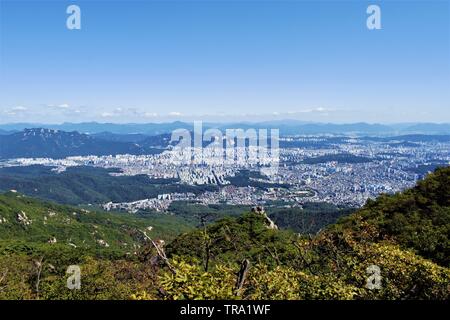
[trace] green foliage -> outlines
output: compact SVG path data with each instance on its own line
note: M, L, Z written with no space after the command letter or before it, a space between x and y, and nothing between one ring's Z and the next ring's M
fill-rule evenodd
M232 269L222 265L218 265L208 272L206 272L197 264L189 264L182 260L172 259L172 264L177 271L176 275L170 272L163 273L159 280L166 299L171 299L175 300L184 299L232 299L237 297L234 293L235 276Z
M156 274L153 266L149 266L147 262L139 262L137 253L144 252L148 245L141 231L152 225L151 235L155 238L173 239L179 232L187 231L192 228L176 216L166 215L137 216L128 214L97 212L39 201L16 193L11 192L0 196L0 282L0 299L128 299L133 292L151 287ZM79 265L82 270L82 290L69 290L66 286L67 275L65 273L69 265ZM19 215L27 218L28 223L20 222ZM55 244L48 241L56 238Z
M310 248L316 256L313 263L315 273L321 275L335 275L338 279L359 289L355 298L361 299L448 299L450 292L450 269L441 266L420 256L409 250L402 249L396 244L386 241L376 243L363 241L348 230L341 233L323 233L311 241ZM381 288L372 290L366 288L368 276L367 268L372 265L380 267ZM368 224L365 230L360 230L363 238L372 233L376 230Z
M126 252L141 244L143 240L140 230L145 230L149 225L153 227L152 233L154 237L170 240L181 232L190 230L192 227L176 217L167 215L154 215L147 217L136 216L128 214L111 213L91 211L44 202L26 197L17 193L11 193L0 195L0 236L0 248L4 249L14 247L16 243L25 243L29 246L44 245L51 246L62 244L66 247L95 248L99 250L119 250ZM20 216L26 217L29 223L20 222ZM56 243L49 245L52 239L56 239Z
M204 230L200 229L181 235L168 245L167 252L169 256L182 256L188 259L193 258L203 261L207 259L214 263L240 263L243 259L248 258L254 261L263 262L273 266L282 261L295 261L295 252L297 249L290 243L298 237L290 232L268 229L263 216L253 213L247 213L240 217L236 218L227 217L216 222L206 227L206 234L208 238L208 250L205 250L206 243Z
M30 196L65 204L75 205L82 204L97 204L109 202L128 202L155 197L159 194L178 192L190 192L198 194L207 190L214 190L218 187L210 186L191 186L177 183L172 179L150 179L147 175L125 176L113 176L109 174L118 170L89 167L72 167L61 173L52 172L50 167L36 166L28 167L6 168L0 168L0 190L7 191L13 189Z
M187 229L164 248L169 259L165 265L139 231L147 226L150 218L93 212L37 201L15 193L0 195L0 216L4 219L0 225L0 299L326 299L450 299L449 239L450 168L439 169L412 189L392 196L384 195L315 235L309 237L271 228L266 216L259 213L247 213L241 216L226 217L193 230ZM82 272L82 290L69 290L66 286L66 267L72 264L80 265ZM367 268L373 264L380 268L380 288L372 289L367 287L368 277ZM237 276L243 259L250 260L250 267L240 290L236 291ZM163 219L151 234L154 238L173 228L180 216L175 215L169 228ZM32 224L23 224L18 221L17 214L25 211ZM110 243L110 247L98 246L98 235ZM53 244L47 243L49 236L62 239ZM69 241L79 244L76 249L69 245Z
M201 225L203 223L210 223L218 220L225 217L232 216L239 216L245 213L250 211L250 206L238 205L216 204L210 205L206 205L193 203L186 201L173 201L169 207L168 211L172 214L183 219L187 222L197 226Z
M297 271L290 267L286 267L278 266L271 270L264 265L257 265L251 273L249 279L245 292L248 298L258 300L262 299L279 300L287 300L324 299L352 299L357 293L357 288L347 285L332 275L315 276L301 271Z
M165 294L164 299L184 299L248 299L255 300L268 299L272 300L295 299L350 299L356 296L358 289L343 282L331 275L321 276L314 276L301 271L297 271L290 267L280 266L269 268L265 265L259 264L253 267L249 273L245 283L239 295L235 288L237 268L221 264L217 265L207 273L197 264L190 264L182 260L173 259L172 262L177 271L176 275L166 270L160 277L160 283ZM136 299L144 299L149 296L147 292L132 296Z
M324 163L328 162L335 161L339 163L364 163L373 161L373 159L367 157L352 155L354 154L345 153L341 153L343 154L332 154L326 155L310 158L308 158L302 161L302 163L307 164L315 164Z
M310 239L299 237L284 231L270 230L263 216L256 214L247 214L242 217L223 219L205 228L182 235L169 245L168 252L172 255L180 255L189 263L203 265L208 258L211 271L218 265L235 265L245 257L256 263L249 275L244 290L244 297L250 299L450 299L450 270L447 263L449 256L448 252L450 183L450 168L438 170L413 189L391 196L382 196L375 201L369 201L366 206ZM366 287L368 276L367 269L371 264L380 267L381 285L380 289L370 289Z
M237 296L233 286L236 282L237 263L216 263L206 272L201 264L197 259L181 260L176 257L171 261L178 273L174 274L167 270L161 275L160 280L168 299L230 299L234 298L255 299L406 299L441 299L445 300L450 298L450 270L417 255L411 251L400 249L397 245L386 243L359 243L348 233L338 238L335 234L323 234L312 240L301 240L296 244L307 249L298 253L307 261L304 267L299 269L293 266L292 261L273 266L263 263L258 263L251 267L243 287L241 296ZM381 285L379 289L370 289L366 287L369 275L366 270L371 264L380 267Z
M301 208L267 208L269 216L280 228L287 229L291 229L296 232L303 234L315 234L323 228L336 222L340 218L350 214L354 209L346 207L337 206L327 203L304 203Z
M154 287L155 273L147 266L134 262L123 260L102 260L88 257L80 264L81 274L81 289L67 289L67 281L68 275L62 274L54 274L46 273L42 280L39 296L40 299L64 299L87 300L93 299L97 300L112 299L129 299L133 292Z
M233 177L228 177L227 179L233 186L240 187L245 187L249 186L254 187L260 189L274 188L275 187L289 188L289 184L274 183L264 182L266 179L266 177L262 175L257 171L241 170Z
M54 300L69 299L81 300L100 299L129 299L132 293L141 290L154 290L155 276L156 272L147 265L121 259L101 259L88 256L82 256L70 261L57 261L53 258L39 258L16 254L11 256L3 256L0 260L0 299L50 299ZM81 268L81 289L68 289L67 280L69 276L66 272L68 266L75 262Z
M431 174L424 180L420 181L416 187L391 196L383 195L374 201L370 201L358 212L345 218L339 223L330 228L335 231L350 230L357 234L368 224L377 229L370 237L363 240L375 242L388 239L392 239L404 248L411 248L420 255L447 267L450 265L450 167L436 169L435 173Z
M34 298L33 288L30 284L30 280L33 270L32 264L30 262L28 257L21 255L15 255L11 256L0 256L0 300L11 299L11 300L28 299Z

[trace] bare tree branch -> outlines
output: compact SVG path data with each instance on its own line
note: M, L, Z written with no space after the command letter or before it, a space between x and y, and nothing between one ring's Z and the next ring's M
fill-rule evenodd
M237 275L237 279L236 286L235 291L236 289L236 295L239 296L241 295L243 286L247 276L250 266L250 262L248 259L244 259L241 265L241 268Z
M146 238L151 241L152 244L155 248L159 257L162 259L172 273L175 274L177 273L176 269L172 266L170 262L165 253L164 249L158 244L150 237L148 236L146 232L141 230L141 231Z
M42 265L44 258L45 257L41 257L40 260L38 260L34 261L37 268L36 281L35 285L35 289L37 296L38 300L39 298L39 289L41 278L42 269Z
M6 269L2 272L2 274L0 278L0 285L2 284L2 283L5 279L9 271L10 270ZM0 290L1 292L6 286L5 284L4 286L0 286Z

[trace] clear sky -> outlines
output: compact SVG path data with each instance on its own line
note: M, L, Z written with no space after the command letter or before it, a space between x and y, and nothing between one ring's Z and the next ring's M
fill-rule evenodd
M0 0L0 122L71 122L90 121L113 122L155 122L179 119L238 120L281 119L285 118L326 122L412 122L417 121L450 122L450 1L163 1L36 1ZM81 30L68 30L66 26L66 7L76 3L81 9ZM366 26L368 4L378 4L381 9L381 30L369 30Z

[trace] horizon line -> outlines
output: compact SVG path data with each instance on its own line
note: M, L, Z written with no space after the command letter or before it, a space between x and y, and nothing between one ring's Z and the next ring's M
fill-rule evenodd
M330 121L326 122L314 121L309 121L285 118L287 119L261 120L224 121L184 120L179 120L155 122L115 122L87 121L73 122L67 121L50 123L52 122L32 122L34 121L26 122L23 121L19 122L10 122L0 123L0 126L17 125L58 125L71 124L75 125L84 124L100 124L123 125L136 125L159 124L170 124L177 123L192 124L195 122L200 122L210 124L228 124L243 123L241 124L251 123L258 124L263 123L280 122L278 123L289 122L295 122L299 124L336 125L350 125L355 124L378 125L390 126L397 125L413 125L422 124L445 125L450 125L450 121L446 122L446 121L441 122L425 121L389 122L368 122L364 121L334 122Z

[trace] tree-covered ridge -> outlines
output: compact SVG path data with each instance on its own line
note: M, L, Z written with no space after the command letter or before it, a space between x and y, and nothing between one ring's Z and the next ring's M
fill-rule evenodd
M414 250L417 254L434 261L446 267L450 267L450 167L439 168L425 179L419 182L417 186L404 192L393 195L382 195L374 201L370 201L360 210L354 214L344 218L330 229L336 232L350 230L362 241L378 242L382 240L391 240L403 247ZM374 229L367 239L362 239L363 231L368 224Z
M186 232L166 244L158 240L159 234L154 230L141 229L146 225L133 222L140 233L143 246L130 255L96 249L82 250L65 245L45 243L24 241L19 244L0 247L0 298L9 299L205 299L450 299L450 270L448 265L449 189L450 168L437 170L414 188L392 196L383 196L313 236L301 235L289 230L279 230L265 213L258 210L238 216L226 217L210 224L205 223L196 230ZM0 197L1 214L9 220L22 211L31 211L35 201L16 194ZM66 269L69 264L78 264L82 271L82 286L80 290L71 290L66 287ZM99 215L89 218L102 220L106 228L129 223ZM53 205L36 202L36 216L26 216L37 221ZM11 242L17 235L27 240L25 234L13 229L2 243ZM372 285L373 268L379 269L378 287ZM76 217L69 209L67 217Z
M339 232L323 232L311 239L288 232L270 229L262 216L253 213L237 219L226 219L203 229L181 236L169 245L167 249L171 266L175 272L165 268L158 279L160 291L156 292L145 291L136 293L133 297L139 299L284 299L449 299L450 270L418 255L410 250L400 248L397 244L391 241L370 242L360 241L350 229ZM367 268L374 265L380 269L381 285L378 289L367 288L368 277ZM251 264L243 284L239 287L236 275L241 267L241 261L247 261ZM366 238L375 230L368 224L362 233L362 238Z
M147 142L140 145L132 142L124 141L118 141L99 139L93 136L74 131L70 132L41 128L33 128L9 134L0 135L0 159L27 158L37 158L41 157L58 158L63 158L71 156L102 155L133 154L148 154L161 153L163 149L152 148L149 144L152 139Z
M290 243L299 237L289 231L282 231L274 229L268 229L264 216L253 213L248 213L238 218L227 217L215 223L185 234L179 236L167 246L167 252L169 256L181 256L189 259L202 260L206 270L208 266L218 263L238 263L246 258L273 266L282 261L292 261L296 260L295 247Z
M424 180L419 182L416 187L394 195L383 195L375 200L371 200L361 209L349 215L343 217L336 223L330 226L314 237L313 242L323 238L332 239L350 235L356 242L367 243L373 243L384 242L396 244L405 249L412 250L423 257L434 261L446 267L449 266L450 253L449 249L450 223L450 167L438 169ZM277 230L267 230L263 223L265 218L259 215L251 214L245 214L241 217L233 218L229 217L221 220L216 223L181 236L174 240L168 247L168 253L172 252L177 255L187 255L200 257L203 249L200 243L207 238L211 248L211 257L233 256L237 261L256 251L262 251L270 254L269 246L275 244L287 249L288 239L295 239L299 236L289 232ZM275 215L268 215L281 221L284 213L290 217L290 209L281 210Z
M322 230L326 226L336 223L341 217L346 216L355 211L357 209L343 206L338 206L328 203L318 203L306 202L308 203L303 203L301 208L297 207L290 208L278 207L273 207L267 208L267 212L270 218L282 229L290 229L298 233L305 234L311 234L313 235Z
M71 205L88 204L100 204L108 202L128 202L157 197L158 194L166 193L189 192L199 194L205 191L212 191L218 188L214 186L192 186L175 183L177 179L150 179L147 175L125 176L112 176L111 173L121 172L117 169L107 169L87 166L71 167L61 173L54 172L51 167L36 165L36 166L0 168L0 191L7 191L13 189L29 196Z
M86 248L119 250L123 252L130 251L144 241L140 230L145 230L151 226L154 235L169 240L180 232L187 231L190 227L183 224L181 219L171 216L160 216L144 217L122 214L100 212L66 206L34 199L15 192L0 194L0 246L13 245L19 243L24 243L28 246L41 245L62 245L75 248L79 247Z
M268 229L263 216L255 214L248 214L236 219L227 219L177 238L168 247L168 252L174 259L189 262L194 257L198 271L233 265L234 273L238 268L238 262L247 259L256 265L253 272L249 271L248 287L243 287L249 298L290 298L294 299L315 298L369 299L373 298L392 299L448 299L450 292L450 278L448 240L450 224L449 191L450 168L443 168L430 175L413 189L392 196L384 195L374 201L313 237L306 237L283 231ZM367 270L372 264L380 268L382 279L382 289L374 290L366 289ZM193 298L190 285L198 287L188 281L178 288L176 278L169 283L175 298ZM250 284L255 281L262 281L266 281L258 287ZM261 267L265 272L266 278L261 276ZM199 288L198 296L205 297ZM180 297L178 290L185 292Z

